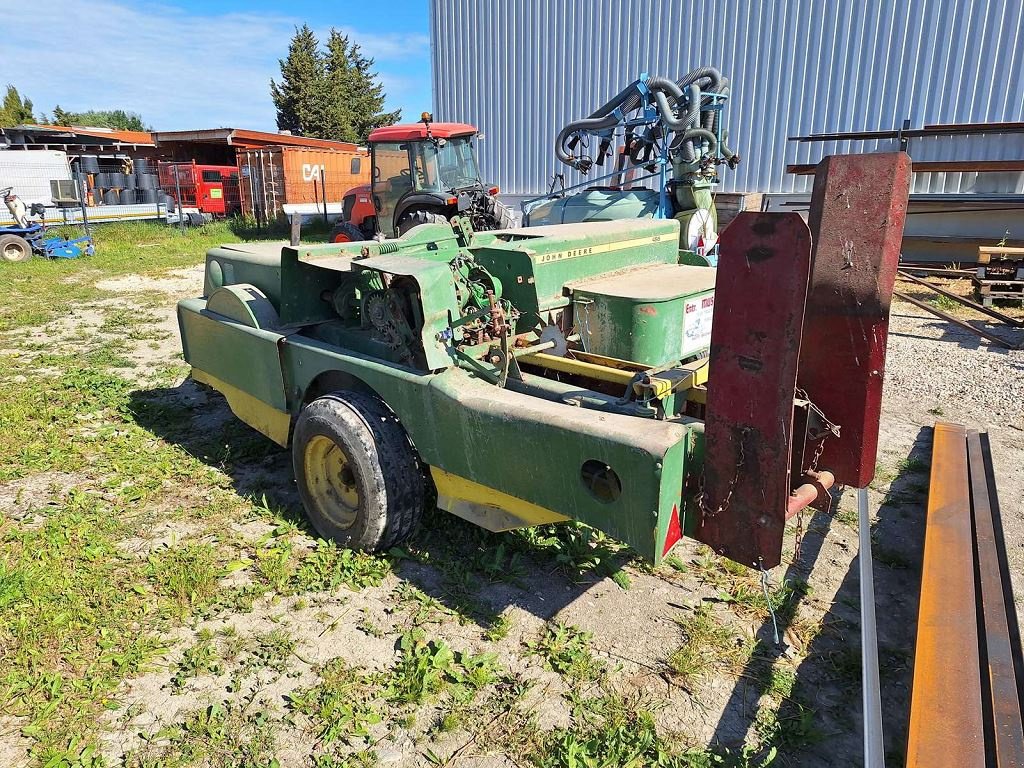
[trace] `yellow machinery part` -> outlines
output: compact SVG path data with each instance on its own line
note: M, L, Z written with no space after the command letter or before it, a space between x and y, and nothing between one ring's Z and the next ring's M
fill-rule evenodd
M438 507L494 532L570 520L566 516L519 498L491 488L438 468L431 466L430 471L438 493Z
M278 410L252 395L197 368L192 369L192 378L197 381L209 385L224 395L233 413L241 420L283 447L287 448L291 417L288 412Z

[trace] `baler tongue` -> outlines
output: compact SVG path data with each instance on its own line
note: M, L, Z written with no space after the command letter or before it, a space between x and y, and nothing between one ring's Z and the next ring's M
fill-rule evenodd
M836 483L864 487L874 475L890 303L899 257L910 179L910 158L904 153L828 156L816 169L808 226L797 213L741 213L721 234L705 425L704 478L695 537L733 560L766 569L780 563L786 519L818 496L806 486Z

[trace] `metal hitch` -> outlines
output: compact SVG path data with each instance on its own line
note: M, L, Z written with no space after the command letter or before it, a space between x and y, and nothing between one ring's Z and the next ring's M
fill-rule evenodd
M832 482L862 487L872 480L875 464L889 313L909 192L910 158L904 153L829 156L817 166L808 224L796 213L742 213L721 233L715 320L712 330L705 429L706 448L703 491L699 500L696 538L730 558L753 567L771 568L780 563L786 519L807 505L823 500Z

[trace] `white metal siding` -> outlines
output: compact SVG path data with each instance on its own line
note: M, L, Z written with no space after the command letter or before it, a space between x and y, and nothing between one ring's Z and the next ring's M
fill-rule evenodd
M1024 2L1011 0L759 0L432 0L431 29L435 118L475 123L487 136L479 145L481 172L510 195L545 192L554 172L569 171L553 158L554 134L568 121L584 116L643 72L675 78L697 66L714 65L731 78L733 91L725 119L731 145L744 160L735 172L724 171L722 191L801 192L809 189L809 179L786 174L786 164L816 162L823 154L893 149L894 142L836 142L805 144L787 141L787 136L834 131L895 129L908 117L913 128L934 123L1024 121ZM1002 191L1021 191L1021 174L987 174L1005 178L979 179L979 174L921 174L914 180L917 191L964 192L996 185ZM987 140L972 150L972 159L1005 159L1005 143ZM939 140L911 139L910 151L949 152Z
M13 186L13 192L28 206L34 203L41 203L48 206L53 205L50 180L69 180L71 176L66 153L62 151L46 150L0 150L0 188ZM6 208L0 202L0 210L6 213Z

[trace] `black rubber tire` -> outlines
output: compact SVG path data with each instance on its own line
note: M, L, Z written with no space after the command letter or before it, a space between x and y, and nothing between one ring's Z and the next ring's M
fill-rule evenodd
M330 234L329 241L333 243L359 242L367 239L360 228L353 224L348 222L338 222Z
M417 226L430 223L447 223L448 219L442 214L425 210L416 210L404 214L398 224L398 231L400 236Z
M413 533L418 525L425 505L425 482L423 470L405 431L395 415L382 401L370 395L345 391L321 396L305 407L298 418L293 435L292 450L293 468L300 496L310 521L319 533L345 547L369 551L385 551L403 541ZM324 436L335 442L349 458L359 494L359 507L354 521L347 527L339 526L321 511L309 489L304 464L306 447L314 436Z
M17 235L9 234L7 235L0 235L0 261L15 263L29 260L32 256L32 246L28 241Z

